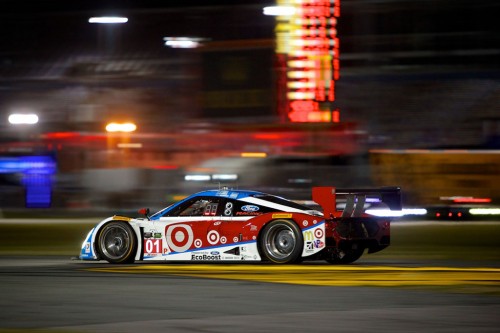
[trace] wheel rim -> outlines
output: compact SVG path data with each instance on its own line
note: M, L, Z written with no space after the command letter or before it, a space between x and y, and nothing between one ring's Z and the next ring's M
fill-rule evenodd
M272 226L267 235L265 244L267 252L275 258L278 259L284 259L291 255L295 249L296 243L296 237L292 229L288 226L280 225Z
M128 253L131 245L131 241L130 236L127 230L122 226L117 225L108 228L104 230L101 238L100 239L100 247L102 251L105 256L111 259L120 259Z

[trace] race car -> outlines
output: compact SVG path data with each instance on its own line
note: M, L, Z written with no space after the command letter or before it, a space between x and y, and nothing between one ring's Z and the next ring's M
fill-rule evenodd
M401 210L401 188L388 188L343 190L332 187L313 187L312 198L322 212L311 207L284 198L261 192L245 190L220 189L204 191L194 194L151 215L148 208L138 210L142 217L134 218L116 215L103 220L90 231L82 244L80 260L105 260L111 263L131 263L135 261L266 261L279 264L297 263L306 260L324 260L333 264L349 264L359 259L366 249L371 253L380 251L390 245L390 219L367 215L364 210L367 202L383 203L392 210ZM340 208L338 198L343 198Z

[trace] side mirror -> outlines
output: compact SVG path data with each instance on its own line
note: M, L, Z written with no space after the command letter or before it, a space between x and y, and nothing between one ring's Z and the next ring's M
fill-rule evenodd
M148 208L142 208L138 210L138 213L145 216L149 221L150 219L149 215L150 213L150 209Z

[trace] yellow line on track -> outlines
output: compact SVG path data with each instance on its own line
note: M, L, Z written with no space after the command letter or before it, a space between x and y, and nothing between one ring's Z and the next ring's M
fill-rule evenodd
M101 268L92 268L87 270L99 272L140 274L153 274L183 276L206 278L240 280L280 283L326 286L441 286L476 285L500 287L500 268L470 268L448 267L410 267L378 266L363 267L357 266L314 266L310 265L298 266L217 265L198 264L194 265L168 265L161 264L155 265L122 266Z

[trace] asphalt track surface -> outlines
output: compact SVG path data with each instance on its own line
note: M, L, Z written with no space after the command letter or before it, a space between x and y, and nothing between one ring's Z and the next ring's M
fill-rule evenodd
M396 262L392 261L376 262L362 259L354 265L338 266L308 263L292 266L280 266L256 264L242 265L226 264L204 265L160 263L156 264L112 265L102 262L83 262L64 257L0 257L0 332L13 328L18 332L31 332L43 329L52 332L298 332L364 332L368 331L403 332L498 332L500 325L499 267L475 268L467 264L457 267L456 263ZM494 288L498 293L475 293L474 285ZM393 282L387 285L359 281L385 281L392 276ZM457 281L451 290L438 281ZM465 283L473 286L463 293L456 287ZM332 280L345 281L340 284L325 283ZM417 281L405 285L404 281ZM421 281L431 281L427 286Z

